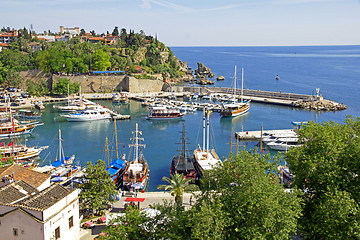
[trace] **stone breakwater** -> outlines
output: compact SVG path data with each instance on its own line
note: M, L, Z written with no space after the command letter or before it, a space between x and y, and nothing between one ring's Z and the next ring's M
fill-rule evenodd
M324 111L336 111L343 110L347 109L347 106L343 104L328 100L323 99L323 100L312 101L300 100L293 103L294 108L295 107L298 107L309 110Z

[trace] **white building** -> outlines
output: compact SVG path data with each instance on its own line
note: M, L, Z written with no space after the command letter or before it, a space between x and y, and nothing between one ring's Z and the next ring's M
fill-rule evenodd
M27 239L46 240L58 240L62 239L71 240L79 239L80 224L79 219L79 209L78 190L71 191L58 184L54 184L41 191L38 190L22 180L18 180L0 188L0 240L4 239L16 239L23 240Z

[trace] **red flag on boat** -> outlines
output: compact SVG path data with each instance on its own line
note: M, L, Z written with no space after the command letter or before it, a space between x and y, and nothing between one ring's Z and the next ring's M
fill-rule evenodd
M11 141L8 145L8 146L12 146L13 145L13 141Z

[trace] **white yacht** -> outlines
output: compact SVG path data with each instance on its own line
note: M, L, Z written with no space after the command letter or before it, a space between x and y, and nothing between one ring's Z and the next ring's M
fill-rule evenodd
M111 119L111 116L107 109L103 108L95 108L91 109L86 109L83 111L79 113L65 114L60 116L66 117L67 121L78 121L76 122L89 121L100 120Z

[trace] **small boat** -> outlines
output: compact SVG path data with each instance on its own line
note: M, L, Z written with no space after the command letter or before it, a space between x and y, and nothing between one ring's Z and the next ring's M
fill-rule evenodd
M274 150L281 151L286 151L293 147L297 147L300 146L296 140L296 142L294 141L281 140L277 140L277 141L267 143L266 145L270 148Z
M116 159L110 162L109 157L109 153L108 140L106 137L106 147L107 155L108 165L106 169L109 173L110 177L114 183L117 188L117 189L121 189L123 184L123 177L127 163L125 159L125 153L121 159L120 160L119 155L117 137L116 123L116 119L114 119L114 123L115 129L114 134L115 132L115 137Z
M149 106L148 108L148 112L147 119L174 119L183 117L186 114L177 109L168 109L167 107L163 106Z
M171 164L170 170L170 174L173 175L177 173L179 174L183 174L186 179L190 179L192 184L196 182L197 178L196 170L195 170L193 157L189 154L186 148L187 142L186 143L185 130L185 124L183 124L182 136L181 139L182 149L180 150L180 154L173 157Z
M41 118L42 114L41 112L28 110L18 110L18 116L22 118L33 119L37 119Z
M39 155L43 150L48 148L48 146L44 146L38 147L40 146L30 147L25 146L27 145L17 144L12 141L8 145L0 147L1 157L2 162L6 162L8 160L13 159L15 163L22 164L29 164L29 162L34 162L33 158L39 157Z
M236 99L236 65L235 67L234 87L234 94L233 99L231 103L225 104L223 105L223 109L221 110L220 111L221 116L226 117L233 117L242 115L246 113L250 110L250 101L244 101L243 98L243 80L244 72L242 68L242 87L241 96L241 100L239 103Z
M0 120L0 139L15 137L21 136L25 134L30 134L34 129L37 126L43 125L43 123L40 123L36 121L30 121L25 123L21 123L17 120L12 117L9 118L11 119L4 119Z
M210 125L209 120L209 110L204 109L203 124L203 146L201 149L200 145L194 152L195 167L197 168L199 177L202 178L204 173L204 171L210 170L219 165L222 163L220 159L216 153L214 149L209 150L209 137L210 133L209 128Z
M134 149L134 153L133 160L129 161L125 169L125 172L123 178L123 190L130 191L131 189L138 190L145 190L147 186L149 177L149 173L148 164L139 148L145 146L144 144L140 144L140 141L144 139L139 136L143 133L138 130L138 125L136 122L136 127L133 133L132 144L128 145Z
M275 79L278 80L280 79L279 75L277 75Z
M129 100L126 94L113 94L112 98L112 102L115 103L129 103Z
M78 122L89 121L102 120L111 119L111 116L107 109L98 107L97 108L91 109L86 109L83 111L79 113L75 113L60 115L67 119L67 121L72 122Z
M59 135L59 139L58 154L57 152L58 157L51 165L47 167L49 170L48 172L51 176L50 182L57 182L65 186L71 183L73 179L74 179L79 175L81 171L81 167L79 166L73 165L73 162L75 158L75 155L68 157L65 156L62 144L63 139L61 137L61 131L59 128L58 137Z

